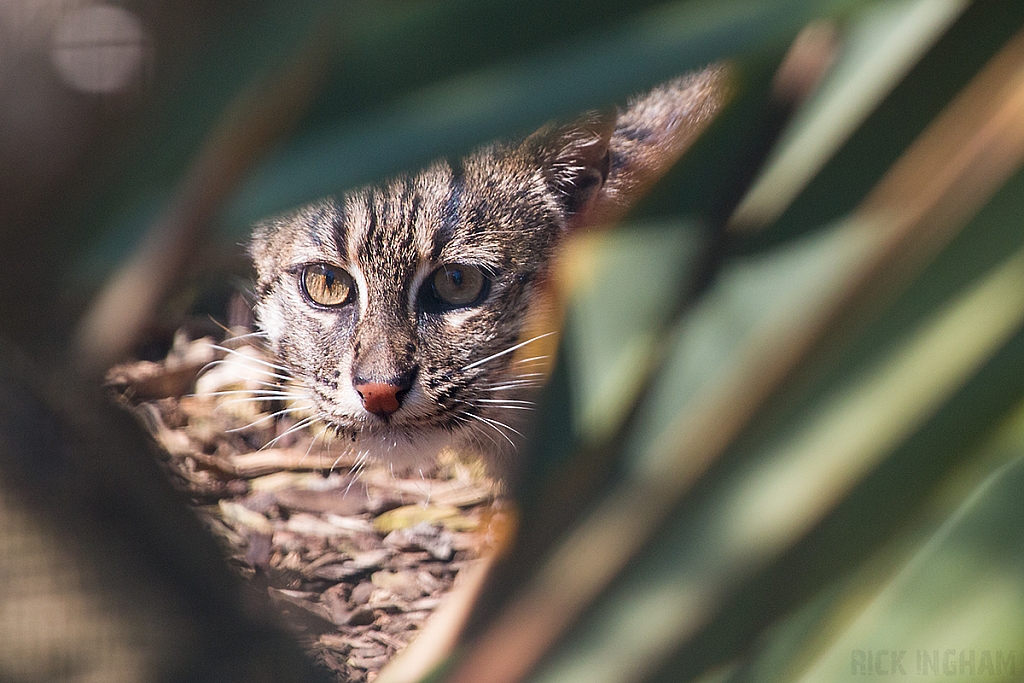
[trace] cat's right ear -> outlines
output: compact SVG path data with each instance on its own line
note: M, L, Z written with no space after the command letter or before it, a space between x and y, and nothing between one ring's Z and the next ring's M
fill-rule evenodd
M732 69L727 64L714 64L702 70L678 77L633 100L620 113L591 115L568 126L542 129L527 139L540 154L541 162L552 189L563 196L570 228L615 223L661 178L707 127L731 96Z
M609 150L611 138L616 122L614 111L588 114L567 125L555 127L547 126L537 131L524 142L524 146L536 159L549 186L565 209L568 228L573 228L586 221L585 216L596 200L608 177L611 162Z

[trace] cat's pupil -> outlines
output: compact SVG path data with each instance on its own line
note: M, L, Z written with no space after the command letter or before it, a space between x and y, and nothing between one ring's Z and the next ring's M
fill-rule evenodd
M463 284L463 275L461 270L455 269L457 270L449 271L449 276L453 283L456 287L461 288Z

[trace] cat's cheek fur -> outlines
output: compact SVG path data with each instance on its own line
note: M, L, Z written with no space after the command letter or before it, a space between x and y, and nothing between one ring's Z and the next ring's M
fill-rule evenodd
M351 358L347 355L324 367L324 376L331 377L337 376L337 381L312 379L308 380L317 384L320 391L313 391L316 396L319 410L333 422L337 424L345 425L355 422L361 417L368 416L357 393L351 383Z
M477 312L472 310L465 310L463 311L454 311L447 314L445 318L445 325L449 335L453 335L463 328L468 323L472 323L478 316Z
M288 325L287 317L282 308L271 299L267 299L256 306L256 316L259 321L260 327L265 334L275 352L280 354L279 343L285 335Z

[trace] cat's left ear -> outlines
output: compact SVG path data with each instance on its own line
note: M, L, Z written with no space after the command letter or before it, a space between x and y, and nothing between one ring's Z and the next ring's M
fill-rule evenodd
M570 228L578 226L599 195L610 170L610 141L616 122L615 112L588 114L567 125L540 129L525 141L525 145L534 152L549 185L564 206Z

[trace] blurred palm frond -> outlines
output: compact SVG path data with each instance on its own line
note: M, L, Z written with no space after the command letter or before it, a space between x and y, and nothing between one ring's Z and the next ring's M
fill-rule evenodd
M80 158L36 193L0 191L6 214L0 308L3 335L42 361L65 367L76 326L78 347L105 361L135 346L177 293L214 273L244 274L237 245L252 220L310 199L471 148L490 139L526 133L546 120L617 101L683 71L727 58L736 72L734 98L715 124L621 227L574 243L565 258L566 312L559 357L540 410L520 493L520 536L495 569L469 630L433 680L466 682L835 681L882 674L1016 680L1024 669L1024 505L1018 492L1024 459L1024 36L1024 5L1004 0L828 0L613 2L393 2L368 5L266 0L256 10L230 5L160 25L161 10L142 3L133 9L164 46L143 93L80 119L93 128L99 160ZM786 51L809 25L828 39L804 69L810 93L788 90ZM149 289L118 340L107 333L126 305L93 303L141 273ZM69 254L57 273L50 267L57 243Z

